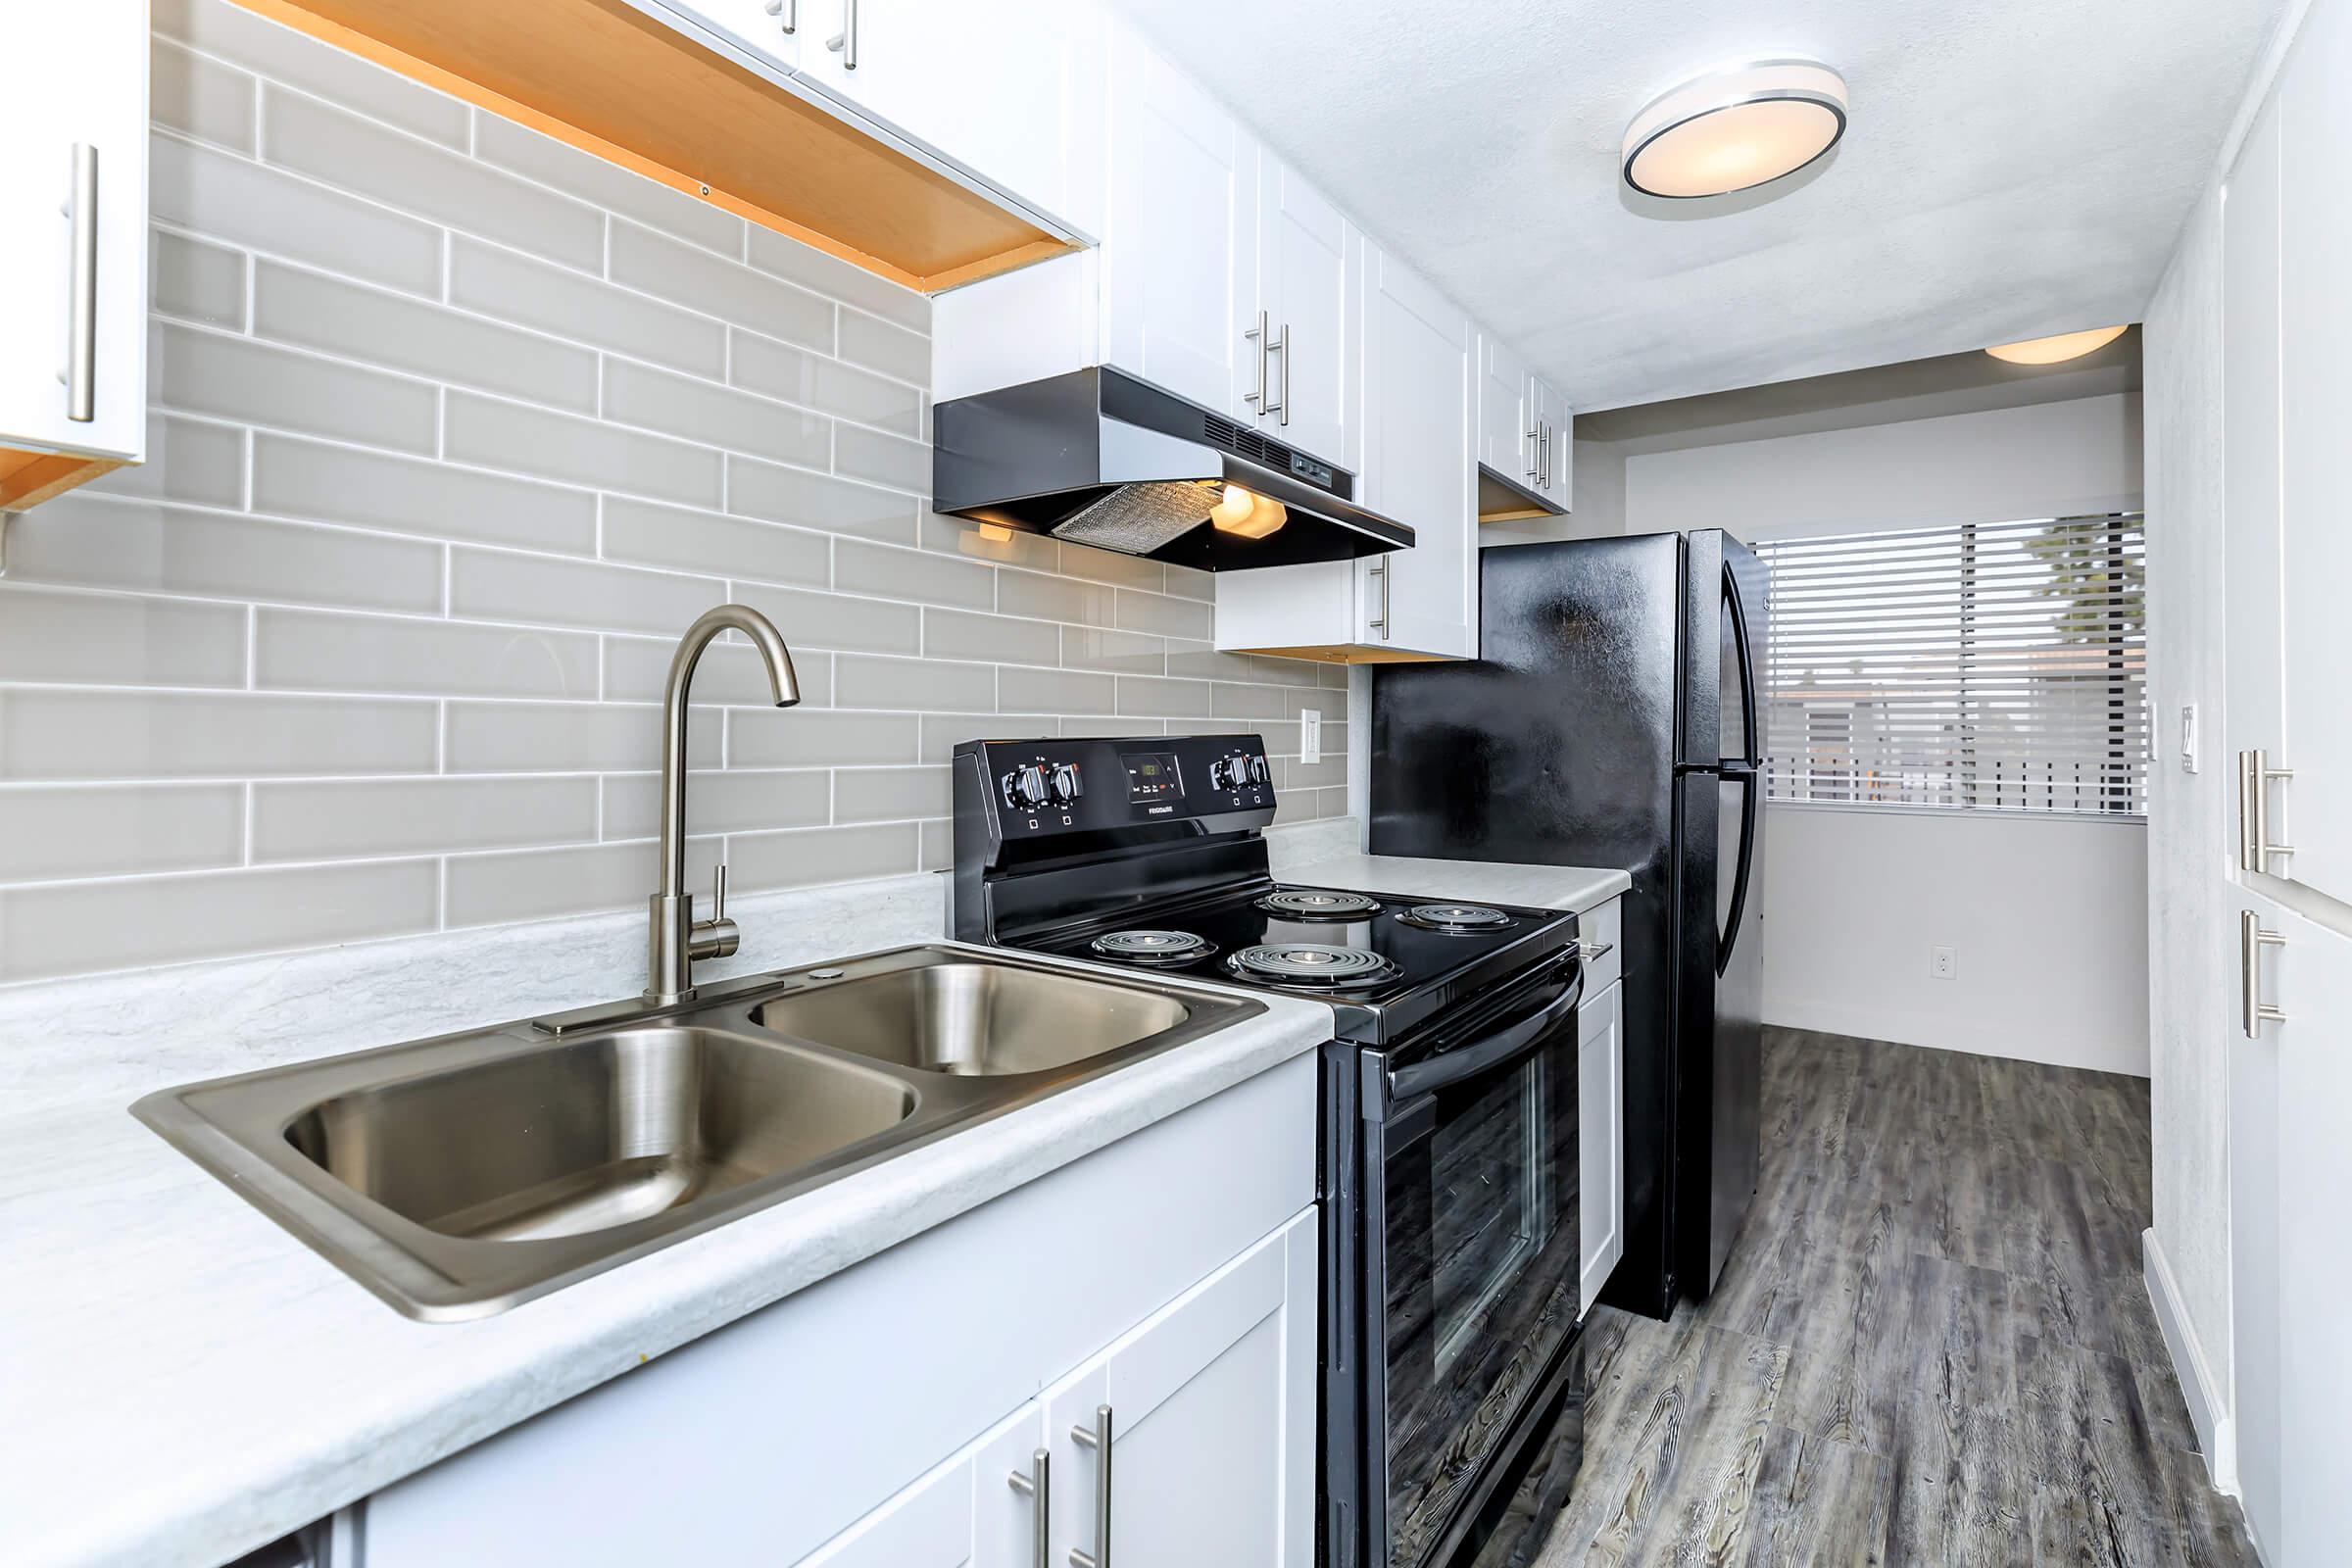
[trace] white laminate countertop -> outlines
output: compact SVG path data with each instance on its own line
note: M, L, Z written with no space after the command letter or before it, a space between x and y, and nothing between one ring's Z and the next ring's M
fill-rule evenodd
M1268 995L1256 1016L486 1319L428 1325L399 1315L130 1116L125 1106L145 1090L491 1021L440 997L468 968L505 999L500 1018L539 1011L544 969L565 970L544 929L420 943L174 972L0 998L0 1558L13 1568L120 1564L153 1568L218 1564L914 1235L1316 1047L1333 1029L1327 1005ZM767 969L827 957L811 945L935 940L942 878L842 891L843 910L738 900L746 936L766 929ZM560 949L576 966L642 942L632 920L580 921Z
M1477 900L1584 912L1630 890L1630 874L1618 869L1358 855L1317 858L1304 863L1280 865L1277 872L1283 882L1349 890L1411 895L1467 902Z

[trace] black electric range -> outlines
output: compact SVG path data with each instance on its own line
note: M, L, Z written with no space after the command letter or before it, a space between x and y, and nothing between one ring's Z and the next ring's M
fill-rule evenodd
M1276 882L1263 837L1276 806L1261 738L1231 736L971 741L955 750L954 926L957 938L1150 972L1312 998L1332 1006L1335 1038L1324 1050L1320 1150L1324 1257L1321 1562L1331 1568L1431 1568L1531 1558L1582 1461L1583 1356L1579 1325L1579 1002L1585 980L1575 915L1556 910Z

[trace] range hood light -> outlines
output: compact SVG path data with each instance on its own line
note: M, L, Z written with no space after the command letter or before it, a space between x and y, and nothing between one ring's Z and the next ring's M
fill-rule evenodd
M1242 486L1229 484L1224 487L1222 499L1210 509L1209 517L1216 528L1241 537L1263 538L1281 528L1288 521L1288 512L1281 502L1257 495Z
M2127 325L2115 325L1998 345L1984 350L1991 357L2013 364L2037 366L2061 363L2085 356L2120 337L2127 329Z

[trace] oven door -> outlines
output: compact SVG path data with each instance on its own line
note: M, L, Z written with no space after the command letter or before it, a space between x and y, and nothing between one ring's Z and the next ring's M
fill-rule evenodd
M1366 1416L1363 1436L1370 1563L1416 1568L1450 1559L1484 1503L1577 1321L1579 1172L1577 1008L1585 978L1571 956L1409 1050L1366 1054L1364 1068Z

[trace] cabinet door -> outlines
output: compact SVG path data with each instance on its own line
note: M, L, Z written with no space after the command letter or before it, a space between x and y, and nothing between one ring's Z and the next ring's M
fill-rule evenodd
M108 0L98 4L16 4L0 9L0 55L18 63L0 99L0 444L135 460L143 455L146 396L148 6L141 0ZM87 380L90 418L79 418L65 374L77 350ZM85 207L76 187L79 166L94 172L95 201ZM0 453L0 473L14 466ZM76 325L76 297L85 307Z
M1533 488L1537 475L1532 440L1536 416L1530 403L1534 383L1523 360L1494 334L1481 331L1479 338L1478 429L1477 463L1519 483Z
M1102 1556L1096 1502L1106 1464L1110 1480L1110 1558L1120 1568L1312 1568L1316 1477L1317 1218L1311 1207L1048 1391L1043 1399L1053 1460L1054 1562L1067 1561L1071 1547ZM1104 1408L1113 1434L1106 1457L1073 1435L1094 1432Z
M2345 640L2342 585L2352 581L2352 462L2342 435L2352 416L2352 207L2341 195L2352 175L2352 103L2342 86L2352 74L2352 7L2315 6L2299 35L2281 86L2280 321L2292 325L2280 338L2281 449L2278 636L2282 684L2280 736L2272 760L2295 773L2281 791L2278 837L2297 851L2273 868L2339 901L2352 902L2352 729L2342 691Z
M2253 125L2224 190L2224 394L2227 680L2224 721L2228 754L2263 749L2282 761L2287 756L2282 708L2279 558L2280 541L2279 244L2281 153L2278 98L2271 98Z
M1256 156L1253 141L1215 101L1122 26L1112 37L1105 228L1102 253L1102 348L1105 361L1208 408L1249 418L1257 376L1256 320Z
M1312 186L1271 154L1260 154L1259 176L1259 285L1273 332L1269 403L1277 412L1260 416L1259 425L1282 442L1348 466L1347 433L1351 388L1360 381L1360 318L1352 323L1347 307L1359 249L1352 225Z
M1530 426L1537 434L1537 444L1531 460L1536 478L1536 487L1545 499L1565 509L1569 505L1570 442L1571 414L1563 397L1540 377L1529 376L1531 414Z
M1597 998L1587 997L1579 1006L1580 1216L1581 1274L1580 1314L1590 1311L1623 1252L1623 1202L1624 1195L1622 986L1612 984Z
M794 0L800 11L801 79L963 165L984 181L1056 218L1066 210L1075 128L1069 122L1075 83L1091 31L1091 10L1056 0L1000 0L983 6L966 0ZM849 67L854 30L856 65Z
M1027 1568L1038 1560L1036 1513L1030 1494L1012 1486L1012 1476L1035 1485L1035 1453L1044 1444L1042 1404L1033 1400L972 1445L806 1558L802 1568Z
M1369 506L1415 528L1415 547L1358 562L1361 643L1401 654L1452 658L1474 657L1477 640L1477 572L1473 538L1475 476L1471 429L1471 331L1468 319L1423 280L1367 241L1365 248L1365 491Z

